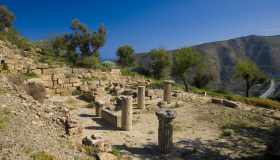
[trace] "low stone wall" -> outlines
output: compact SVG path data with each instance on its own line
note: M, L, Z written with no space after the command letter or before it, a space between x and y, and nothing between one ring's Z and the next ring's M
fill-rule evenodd
M121 120L120 116L119 116L115 114L109 110L105 109L103 109L102 112L102 117L104 120L115 128L120 128L121 126Z

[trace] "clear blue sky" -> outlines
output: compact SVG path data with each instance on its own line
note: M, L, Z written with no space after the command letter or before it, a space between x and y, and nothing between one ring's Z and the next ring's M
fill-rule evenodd
M111 58L115 56L116 49L121 45L128 44L132 45L138 53L148 51L154 48L162 47L168 49L172 49L207 42L227 39L251 34L264 35L271 35L280 34L280 0L1 0L1 3L7 5L17 16L15 26L22 34L30 39L35 40L44 39L70 31L69 27L72 19L77 17L82 22L88 24L89 27L95 29L103 22L108 30L108 40L105 47L101 50L102 58Z

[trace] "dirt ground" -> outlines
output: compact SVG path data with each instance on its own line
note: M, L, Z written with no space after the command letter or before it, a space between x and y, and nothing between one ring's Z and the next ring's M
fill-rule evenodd
M261 159L265 148L265 143L269 137L271 126L278 121L271 118L265 114L267 111L263 109L238 109L228 108L224 106L213 104L204 99L185 102L177 108L171 108L177 112L177 116L173 122L174 132L173 140L174 142L174 149L169 155L160 155L157 148L158 122L155 112L157 108L156 103L147 106L148 110L144 111L140 111L134 107L133 123L133 127L132 131L123 131L120 129L113 128L95 115L95 109L89 107L89 104L75 97L64 97L64 99L58 98L59 99L72 107L71 114L78 117L79 122L83 128L83 137L93 135L103 137L111 142L122 154L131 156L135 159L184 159L212 159L214 160L219 159L223 160L232 159Z

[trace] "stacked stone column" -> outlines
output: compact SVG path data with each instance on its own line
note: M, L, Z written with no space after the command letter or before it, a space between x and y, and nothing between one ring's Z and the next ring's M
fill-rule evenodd
M171 90L173 81L167 80L165 81L164 82L164 101L168 102L166 103L169 104L171 103Z
M145 109L145 86L138 86L137 102L138 108L143 109Z
M121 124L121 128L126 131L130 131L132 128L132 117L133 119L132 114L132 97L123 97L122 108L122 113L121 117L122 119Z
M157 110L156 115L159 121L158 136L158 142L159 148L161 153L166 154L170 152L173 146L173 124L171 123L174 118L176 117L176 113L175 111L162 109L158 111Z

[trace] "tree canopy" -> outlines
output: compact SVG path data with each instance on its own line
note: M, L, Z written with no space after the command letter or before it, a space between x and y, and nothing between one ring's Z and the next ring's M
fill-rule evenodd
M159 48L160 49L155 49L151 50L149 54L151 55L151 64L150 64L152 71L152 73L156 79L161 79L169 77L170 73L170 69L172 65L171 57L167 51L165 49Z
M66 56L72 63L80 63L85 66L93 65L93 63L97 63L98 60L99 62L99 49L103 47L104 46L106 42L107 32L105 27L103 24L99 27L97 31L91 31L85 24L81 23L78 19L74 19L71 25L72 33L66 33L65 35L56 37L52 42L52 46L56 54L59 55L61 54Z
M119 47L117 51L117 56L119 57L118 62L118 64L124 67L127 67L133 65L134 61L134 56L133 58L134 52L134 48L133 50L132 46L126 45Z
M12 27L13 23L15 19L15 15L5 6L4 5L0 5L0 31L2 31L8 28Z
M249 59L243 59L238 61L235 68L235 72L234 77L237 78L242 78L246 83L246 95L248 98L249 94L249 91L252 86L258 83L259 83L263 82L266 78L266 76L265 75L255 63Z
M173 75L177 76L179 79L183 81L185 88L186 91L190 90L189 89L189 84L187 80L187 73L191 67L192 67L199 64L200 63L202 59L199 53L190 48L182 48L176 51L175 50L174 58L173 71Z

